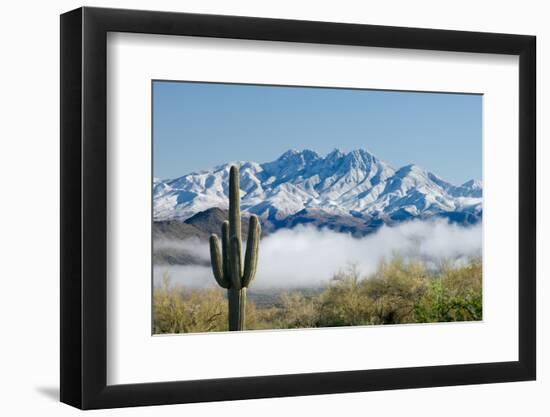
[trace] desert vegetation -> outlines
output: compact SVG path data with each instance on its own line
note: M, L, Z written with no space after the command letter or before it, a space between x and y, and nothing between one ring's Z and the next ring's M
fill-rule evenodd
M246 305L247 330L308 328L365 325L474 321L482 319L482 258L474 258L466 262L442 262L435 267L422 261L406 259L396 255L386 261L381 261L375 272L363 277L356 266L350 264L334 275L324 287L310 290L277 291L269 303L256 303L251 296ZM228 305L225 291L220 288L196 289L170 283L170 277L166 275L161 284L155 287L153 305L153 330L155 334L228 331Z

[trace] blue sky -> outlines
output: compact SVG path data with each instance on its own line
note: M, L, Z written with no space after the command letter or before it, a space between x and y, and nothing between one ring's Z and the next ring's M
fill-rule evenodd
M153 121L154 177L173 178L235 160L252 160L260 163L273 160L289 149L310 149L325 154L336 148L346 151L365 148L396 168L411 163L419 165L455 184L460 184L472 178L482 179L482 96L478 95L404 92L340 89L153 81Z

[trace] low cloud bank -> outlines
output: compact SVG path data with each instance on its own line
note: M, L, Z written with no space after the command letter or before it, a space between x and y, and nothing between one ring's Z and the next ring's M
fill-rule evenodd
M157 251L173 251L184 252L192 256L197 259L197 263L201 263L198 261L210 261L209 248L206 243L195 237L184 240L154 240L154 249Z
M350 264L355 264L362 275L374 272L382 259L390 259L396 252L406 258L422 259L434 267L444 260L451 260L458 263L463 262L472 257L481 255L482 247L482 230L481 225L466 227L450 224L441 220L413 221L393 227L384 226L374 234L361 238L354 238L349 235L328 230L319 230L310 226L300 226L293 229L283 229L261 240L260 257L256 279L253 285L253 289L264 289L276 287L312 287L324 284L338 271ZM164 274L169 274L171 282L193 287L209 287L216 285L210 268L202 266L159 266L154 266L155 284L159 283ZM184 241L180 242L161 243L185 250L191 249L198 259L208 259L208 246L204 243ZM155 248L159 248L159 244L155 241Z

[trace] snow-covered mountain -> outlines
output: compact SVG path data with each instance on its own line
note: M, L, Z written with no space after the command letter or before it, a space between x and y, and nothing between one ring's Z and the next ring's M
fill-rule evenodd
M153 185L154 220L186 220L196 214L215 207L223 209L228 208L228 183L229 167L233 164L240 165L241 205L243 212L257 214L268 228L288 227L301 222L316 222L323 225L332 218L347 222L365 222L369 224L393 223L409 219L442 216L459 223L475 223L482 217L482 183L474 179L458 186L448 183L434 174L414 165L408 165L396 170L363 148L345 153L336 149L324 157L311 150L288 150L275 161L260 164L255 162L232 162L207 171L193 173L171 180L155 179Z

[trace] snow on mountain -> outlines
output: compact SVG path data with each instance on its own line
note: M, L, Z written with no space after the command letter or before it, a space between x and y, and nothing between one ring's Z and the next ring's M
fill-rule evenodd
M153 183L153 207L155 220L185 220L198 213L214 207L224 209L228 208L228 179L229 167L233 164L240 165L241 205L243 211L259 215L264 224L287 224L316 212L320 217L335 216L339 219L349 216L356 218L382 219L386 222L438 215L452 219L464 219L471 223L482 216L482 182L475 180L470 180L459 186L452 185L434 174L414 165L408 165L396 170L363 148L346 153L336 149L324 157L311 150L289 150L274 161L261 164L254 162L235 162L222 165L211 170L190 174L171 180L155 179Z

